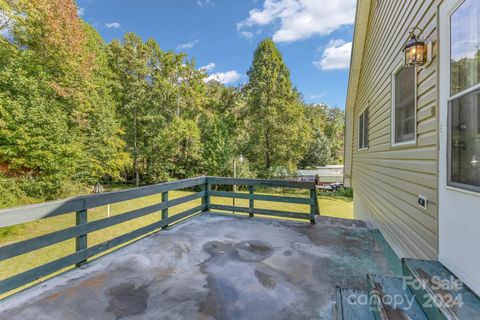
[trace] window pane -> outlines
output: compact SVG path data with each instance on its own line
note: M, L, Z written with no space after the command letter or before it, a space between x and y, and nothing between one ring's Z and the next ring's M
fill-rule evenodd
M415 125L416 127L415 118L415 68L402 68L397 74L395 78L395 143L413 140L415 137Z
M369 146L368 140L369 128L369 113L367 109L364 113L364 146L365 148Z
M454 100L450 104L451 111L450 116L450 173L450 178L451 182L469 186L480 191L480 134L479 130L480 98L480 92L476 92Z
M480 83L480 15L480 2L477 0L466 0L454 13L451 17L451 96Z
M360 149L363 148L363 132L364 128L363 113L362 113L359 118L359 147Z

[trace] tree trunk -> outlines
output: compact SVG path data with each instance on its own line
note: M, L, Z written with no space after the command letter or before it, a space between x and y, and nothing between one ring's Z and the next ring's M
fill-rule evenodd
M135 108L134 115L134 167L135 183L136 187L139 187L140 182L139 181L139 174L138 155L137 135L137 112Z
M270 141L270 137L268 133L268 130L265 130L265 166L267 170L269 170L271 166L270 147L271 149Z

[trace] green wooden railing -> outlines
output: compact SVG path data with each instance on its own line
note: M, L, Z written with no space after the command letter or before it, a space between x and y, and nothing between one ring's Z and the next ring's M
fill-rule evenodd
M238 179L214 177L198 177L133 189L92 195L22 207L0 210L0 228L66 214L76 213L76 225L68 228L33 238L0 247L0 262L9 259L64 241L76 238L75 252L53 261L2 280L0 280L0 294L8 292L64 269L73 266L81 267L86 264L88 259L108 250L160 229L164 229L180 220L191 217L203 212L217 210L233 212L248 213L250 217L257 215L310 220L311 224L315 224L315 215L319 215L319 209L316 191L315 183L290 181L250 179ZM88 248L88 234L157 212L161 212L161 217L158 221L99 244ZM162 201L159 203L102 219L88 222L88 210L98 207L148 196L160 193ZM292 203L310 205L310 214L303 213L271 210L255 208L255 200ZM310 197L290 197L255 194L255 187L309 189ZM249 199L249 207L220 205L211 203L211 197ZM169 217L169 208L198 199L202 199L201 205ZM168 191L199 187L201 191L179 198L170 200ZM227 185L248 186L248 193L217 191L212 190L212 186L224 186Z

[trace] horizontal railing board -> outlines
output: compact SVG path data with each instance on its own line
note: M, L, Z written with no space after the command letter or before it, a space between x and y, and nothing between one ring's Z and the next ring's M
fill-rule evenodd
M254 186L277 187L289 188L308 189L312 189L316 187L314 182L293 181L279 180L257 179L230 178L219 177L207 177L208 184L229 185L237 185Z
M312 200L309 198L292 197L282 196L265 195L257 194L253 194L251 195L247 193L230 192L222 191L210 191L208 195L212 196L228 198L251 199L263 201L280 202L290 203L303 204L312 204Z
M38 267L0 281L0 294L2 294L49 275L67 267L72 266L79 262L83 261L87 258L94 256L102 252L149 233L161 228L166 225L171 224L177 221L199 213L204 209L204 204L185 211L169 218L154 223L113 239L83 250L74 253Z
M45 247L73 238L109 227L150 214L157 212L168 207L173 207L177 205L201 198L206 195L204 190L184 197L138 209L125 213L117 215L72 227L30 239L8 245L0 248L0 261L7 259Z
M233 206L211 204L210 207L212 209L228 211L236 212L249 213L253 213L263 215L283 217L288 218L304 219L311 220L311 215L307 213L300 213L283 211L271 210L267 209L249 208Z
M125 243L136 239L181 220L211 209L249 213L252 218L254 214L279 217L309 220L313 223L318 212L318 199L316 199L316 188L314 182L254 179L240 179L216 177L199 177L195 178L165 183L134 189L85 196L64 200L9 209L0 210L0 227L13 225L68 213L78 212L106 205L143 197L196 186L202 186L204 190L183 197L165 201L110 217L78 225L35 238L26 240L0 247L0 261L46 247L70 239L82 237L94 232L178 205L198 199L203 199L201 205L135 230L89 248L77 248L75 253L11 277L0 281L0 293L7 292L70 266L79 265L82 261ZM210 191L210 184L223 185L246 185L251 189L255 186L306 189L310 190L310 198L280 196L248 193ZM310 214L293 212L253 208L253 200L304 204L310 206ZM250 201L250 208L210 204L210 196L245 199Z
M0 210L0 227L4 227L33 221L64 214L93 208L106 205L143 197L168 191L183 189L204 184L206 181L206 177L198 177L189 179L169 182L160 184L125 190L104 193L84 196L70 199L26 206Z
M190 209L178 214L163 220L154 223L120 236L110 240L104 242L94 246L87 249L87 259L100 253L137 238L161 228L165 226L187 217L194 215L201 212L204 207L202 206L197 206L197 207Z
M0 294L2 294L37 280L41 278L52 274L58 271L73 265L84 260L86 254L86 250L82 250L43 265L8 278L0 281Z
M207 182L205 177L197 177L199 178L194 178L169 182L143 187L115 192L105 193L99 194L95 196L89 196L86 203L87 209L101 206L118 202L120 202L143 197L168 191L178 190L201 185Z
M169 208L188 202L199 199L205 196L206 194L206 192L205 191L202 191L194 193L193 194L178 198L172 199L167 201L168 205Z

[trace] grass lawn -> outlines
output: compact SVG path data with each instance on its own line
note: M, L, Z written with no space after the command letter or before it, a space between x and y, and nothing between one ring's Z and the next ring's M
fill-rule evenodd
M62 257L75 251L75 238L10 259L0 262L0 280L25 271ZM0 246L35 237L67 228L75 225L75 213L40 220L9 228L0 228ZM158 212L92 233L88 234L88 246L90 247L152 223L160 219L162 213ZM352 198L319 195L319 202L321 215L345 218L352 218L353 214ZM161 202L161 195L159 194L138 199L112 204L110 208L110 215L116 215ZM291 211L309 213L309 205L285 203L276 203L261 201L255 201L255 207L259 208L286 211ZM107 218L107 206L88 210L88 221L92 221ZM202 200L198 199L169 209L169 214L174 215L200 205ZM232 199L212 197L211 202L217 204L232 205ZM191 193L182 191L169 191L169 198L173 199L185 196ZM236 206L248 207L248 200L236 199ZM300 197L306 195L298 194L283 194Z

